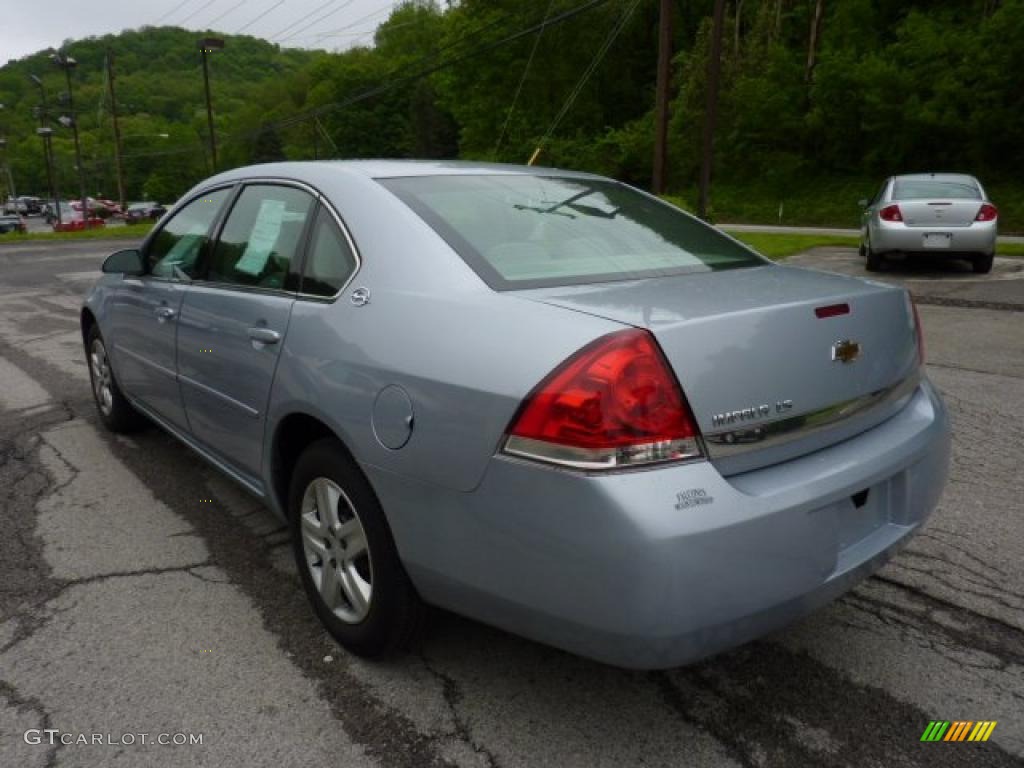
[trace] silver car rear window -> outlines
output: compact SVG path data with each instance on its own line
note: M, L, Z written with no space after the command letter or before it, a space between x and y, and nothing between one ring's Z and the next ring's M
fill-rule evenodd
M446 175L381 179L377 180L416 212L451 245L491 288L504 290L627 280L763 265L765 261L750 250L680 210L614 181L537 175Z
M951 181L907 179L895 181L892 197L893 200L940 199L958 199L981 200L981 193L977 185L969 181Z

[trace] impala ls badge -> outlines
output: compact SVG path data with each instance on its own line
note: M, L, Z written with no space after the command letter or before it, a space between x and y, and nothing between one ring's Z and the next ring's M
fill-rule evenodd
M860 343L852 340L842 340L835 343L832 347L832 362L852 363L859 357L862 351Z

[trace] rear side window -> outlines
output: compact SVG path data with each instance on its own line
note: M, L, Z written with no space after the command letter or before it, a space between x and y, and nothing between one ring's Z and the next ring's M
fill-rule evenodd
M208 240L208 235L210 227L230 193L231 189L218 189L194 200L175 213L154 237L147 249L146 257L149 274L155 277L169 279L182 275L193 278L196 264Z
M356 259L347 239L343 234L328 211L321 206L315 223L308 250L301 288L301 293L324 297L331 297L338 293L356 268Z
M298 277L293 265L301 246L302 236L314 204L314 198L303 190L292 187L269 185L246 185L231 209L212 254L205 279L217 283L293 291L298 289Z
M977 185L969 181L951 181L906 179L895 181L892 197L893 200L939 199L958 199L981 200L981 193Z
M635 279L763 265L758 255L696 219L624 185L612 181L530 175L449 175L384 179L378 181L405 202L451 245L491 288L502 290Z

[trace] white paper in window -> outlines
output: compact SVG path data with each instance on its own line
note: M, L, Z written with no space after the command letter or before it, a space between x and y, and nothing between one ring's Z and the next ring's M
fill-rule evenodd
M264 199L261 203L246 249L234 267L235 271L257 277L264 271L279 237L285 213L286 203L280 200Z

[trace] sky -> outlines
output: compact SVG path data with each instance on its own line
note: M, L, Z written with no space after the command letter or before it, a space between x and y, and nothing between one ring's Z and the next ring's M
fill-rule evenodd
M197 30L213 29L224 34L242 33L265 38L286 46L344 49L358 43L368 43L377 24L387 18L388 10L396 4L396 0L44 0L40 2L21 0L0 0L0 64L51 47L57 48L64 40L95 36L148 25L171 25Z

